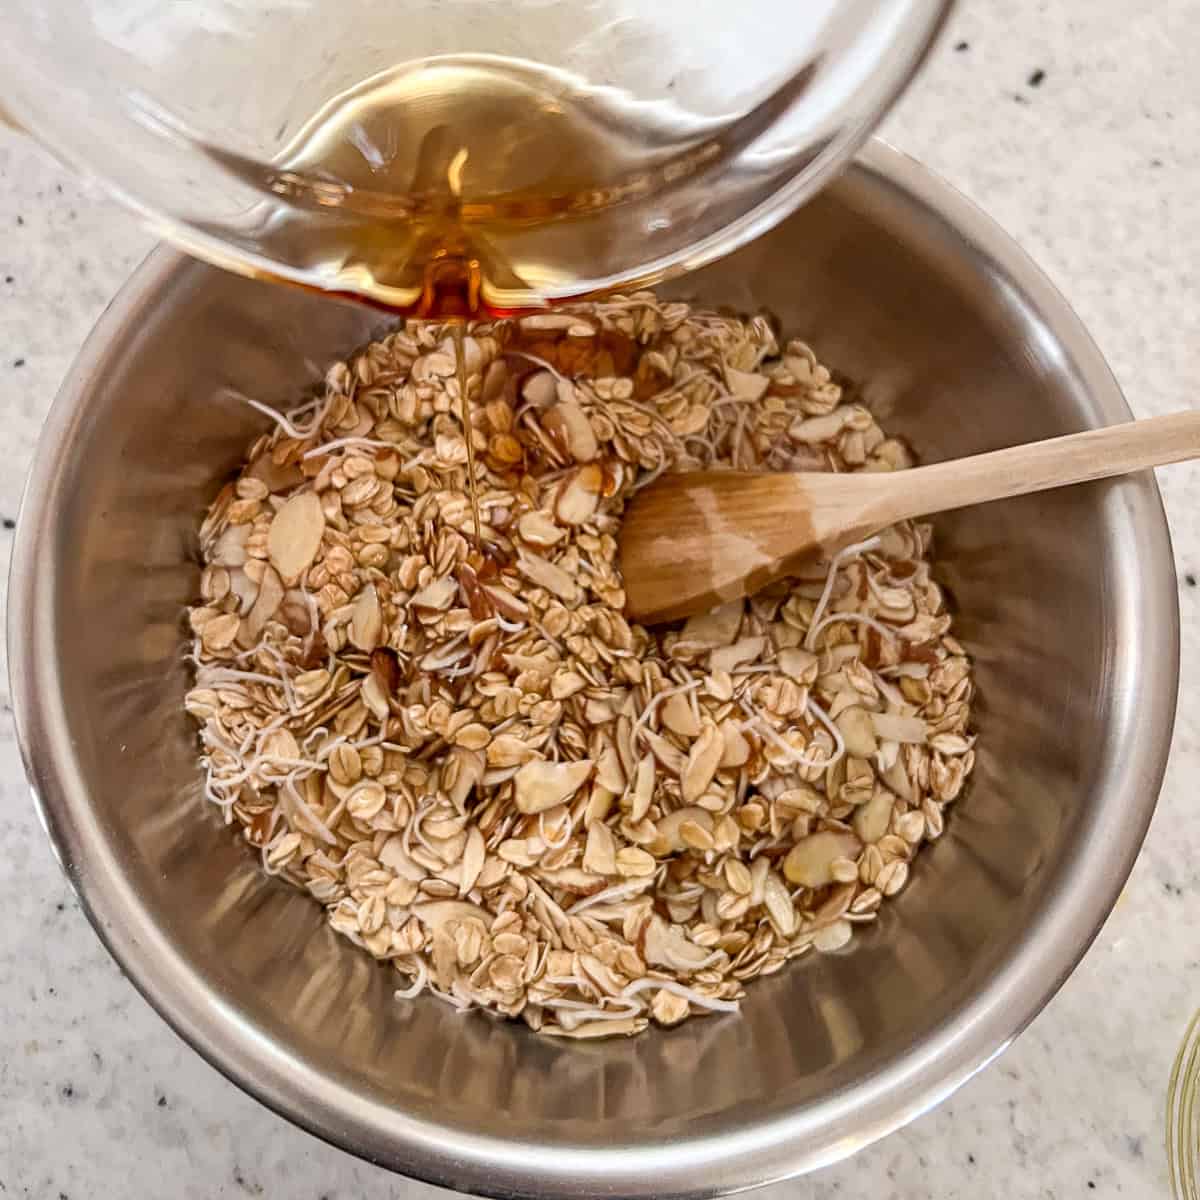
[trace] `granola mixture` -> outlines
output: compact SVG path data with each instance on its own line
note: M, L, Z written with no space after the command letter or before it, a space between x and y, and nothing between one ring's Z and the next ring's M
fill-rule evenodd
M726 465L757 469L898 470L910 459L799 341L779 345L770 323L701 312L645 293L512 322L474 324L465 340L484 546L475 547L450 329L413 323L329 370L323 395L274 422L204 519L202 602L190 610L196 678L186 706L200 726L206 795L260 852L264 868L312 894L337 930L400 973L404 999L429 989L461 1009L483 1006L558 1037L622 1035L737 1006L745 982L811 950L837 952L905 883L918 848L942 834L945 811L972 770L971 671L930 568L930 527L903 523L784 583L676 627L649 629L625 621L615 539L624 500L662 471Z

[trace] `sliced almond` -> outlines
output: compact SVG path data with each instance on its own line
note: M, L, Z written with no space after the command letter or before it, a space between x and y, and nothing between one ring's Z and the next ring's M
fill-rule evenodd
M690 749L681 779L681 795L686 804L694 803L704 792L712 781L724 751L724 739L716 725L710 720L706 719L701 733Z
M377 720L382 722L386 720L390 711L388 696L378 676L371 674L364 680L360 691L360 695L363 702Z
M926 722L919 717L887 713L871 713L870 718L876 735L883 740L901 743L923 744L927 741L928 731Z
M814 815L820 812L825 804L825 797L812 786L803 782L796 782L793 786L784 790L775 797L775 803L782 809L787 810L792 814L799 812Z
M546 414L543 422L562 442L576 462L591 463L599 453L599 443L587 414L573 397L564 399L560 394L559 403Z
M810 835L795 844L785 859L783 869L785 877L792 883L811 888L825 887L834 882L832 867L834 861L840 858L856 859L862 847L857 837L850 833L834 830L827 830Z
M816 930L813 940L813 947L822 953L832 953L844 947L851 939L853 932L853 926L848 920L838 919Z
M300 465L293 463L276 464L271 454L265 452L247 466L243 476L261 481L271 493L279 494L288 491L304 482L305 475Z
M677 692L664 701L661 710L662 723L672 732L689 739L697 737L701 731L701 726L690 699L685 693Z
M798 418L792 422L788 430L789 437L794 441L807 444L815 444L832 440L841 432L850 413L849 408L839 408L826 415L806 418Z
M251 578L245 569L235 568L230 571L230 591L237 599L239 612L248 614L253 607L257 599L259 584Z
M518 520L517 531L521 539L528 544L540 548L549 548L566 536L566 532L545 512L540 509L523 514Z
M726 384L732 394L737 398L757 402L764 396L770 384L770 379L764 375L738 370L727 365L724 369Z
M744 612L744 603L740 599L688 619L680 635L680 642L711 648L726 646L733 642L740 627Z
M536 756L536 751L522 738L509 734L500 734L492 739L487 748L487 762L489 767L504 767L517 766L528 762Z
M464 640L461 635L447 642L436 645L419 659L419 664L422 670L432 672L443 670L469 658L468 647L463 644Z
M585 894L597 891L604 887L606 881L602 874L579 868L571 867L548 869L543 865L539 871L539 879L555 887L580 894Z
M874 754L878 747L874 726L869 713L863 707L855 705L844 709L833 721L841 733L848 753L856 758L865 759Z
M267 546L269 558L285 585L293 585L313 562L321 543L325 528L325 517L320 498L312 490L295 494L275 514L268 531Z
M569 574L561 568L538 555L525 552L518 557L517 567L521 574L536 586L542 587L567 603L574 603L578 598L578 586Z
M486 850L484 838L477 825L472 825L467 832L467 838L460 866L459 894L465 897L473 888L483 868L486 857Z
M587 685L586 679L577 672L564 669L555 673L551 681L551 697L556 700L564 700L584 689Z
M657 760L671 773L675 775L682 775L686 764L686 759L683 753L663 737L642 726L641 734Z
M447 899L414 905L412 909L413 914L425 925L436 931L449 921L479 920L487 930L491 928L493 917L487 910L464 900Z
M741 639L733 644L715 649L710 656L709 663L711 671L733 671L737 668L758 658L765 646L767 640L762 636L754 636Z
M617 844L611 830L600 821L592 823L588 828L587 838L583 861L583 865L586 870L602 875L613 875L617 872L616 861Z
M892 793L882 787L877 787L868 801L855 809L853 820L854 831L862 842L869 845L877 842L888 832L895 803Z
M517 773L514 779L516 808L522 813L533 814L545 811L569 799L591 774L594 768L594 760L587 759L568 763L556 763L537 761L526 763Z
M727 719L720 725L724 746L719 765L719 769L729 769L743 766L749 761L751 750L750 742L740 728L738 722L732 719Z
M232 646L239 630L240 620L235 612L216 616L204 624L200 631L200 640L205 649L211 651L225 650Z
M605 788L597 781L593 781L584 812L584 823L586 827L592 823L605 821L613 810L617 794Z
M559 491L555 507L555 515L560 522L569 526L583 525L594 516L602 493L604 478L602 467L595 463L587 463L576 470L567 480Z
M266 623L274 617L281 605L286 593L277 571L268 565L263 573L255 601L242 626L239 638L245 646L253 646L258 640Z
M374 583L368 583L359 593L355 600L349 628L349 639L354 646L363 651L370 652L377 647L382 629L382 613L377 590Z
M713 952L690 941L679 927L667 924L661 917L654 915L646 926L644 941L645 949L644 956L647 964L665 966L682 974L688 974L707 965L714 957Z
M711 834L713 823L712 815L700 807L691 806L675 810L656 822L657 838L647 847L653 854L661 856L679 852L687 848L688 844L683 837L683 826L688 823L692 823Z
M485 405L489 405L501 397L509 377L508 367L503 359L495 359L488 366L484 374L480 399Z
M207 561L215 565L230 567L241 567L247 562L246 544L250 533L250 527L247 523L241 525L232 525L225 529L213 546L207 557Z
M498 614L513 622L522 622L528 619L529 613L528 605L522 600L515 596L505 587L490 584L483 587L484 592L491 602Z
M454 746L447 752L447 764L443 768L442 785L454 806L461 812L471 792L482 780L485 768L485 759L481 752L462 746Z
M627 775L619 754L611 741L606 737L601 740L599 749L595 756L597 764L596 780L603 788L618 794L625 790L627 783Z
M763 902L772 923L783 938L791 937L795 931L797 921L795 908L788 889L775 873L771 872L766 877L763 888Z
M265 757L297 760L300 756L300 750L294 735L285 728L279 728L268 734L262 741L261 752Z
M624 985L624 981L618 978L614 971L594 955L582 952L578 957L578 962L581 973L594 984L604 994L610 996L617 996Z
M603 725L616 718L619 707L619 701L611 696L600 697L592 696L587 698L584 704L584 719L587 724L593 726Z
M750 902L753 907L763 904L765 897L764 893L765 883L770 872L771 862L764 856L759 856L753 860L750 870L751 881Z
M787 647L779 651L777 659L780 670L798 683L809 686L816 681L818 669L818 659L816 655L798 647Z
M379 862L405 880L419 884L428 874L424 867L413 859L404 848L404 840L397 834L384 842L383 850L379 850Z
M410 602L413 608L434 612L441 612L449 608L458 591L458 583L452 576L445 576L432 582L413 596Z
M554 404L557 399L557 391L555 378L550 371L543 369L529 374L522 383L521 388L522 397L530 404L537 408L546 408Z
M566 1024L542 1026L541 1032L547 1035L572 1040L608 1039L623 1036L631 1036L642 1032L647 1026L647 1022L644 1018L630 1017L620 1019L587 1021L568 1028Z
M883 772L881 777L890 789L903 799L912 803L913 797L912 785L905 766L903 756L898 756L896 760L887 770Z
M639 761L632 791L630 814L630 820L635 823L642 821L646 816L653 798L656 771L654 759L651 754L647 754Z

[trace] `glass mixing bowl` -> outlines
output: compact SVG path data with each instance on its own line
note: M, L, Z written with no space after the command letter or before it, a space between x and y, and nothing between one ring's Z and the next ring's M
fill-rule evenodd
M399 308L415 304L429 260L448 251L479 263L482 299L502 308L649 282L699 266L765 231L815 191L852 155L915 71L952 0L760 0L658 0L301 0L7 0L0 10L0 109L71 165L97 177L160 233L198 256L237 270L366 295Z

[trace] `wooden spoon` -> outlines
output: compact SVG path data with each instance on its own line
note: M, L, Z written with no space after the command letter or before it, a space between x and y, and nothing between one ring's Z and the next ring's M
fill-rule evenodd
M630 617L647 625L685 617L754 591L795 569L804 558L826 557L901 520L1076 483L1098 479L1200 456L1200 412L1182 412L1009 448L896 473L756 473L726 470L664 475L635 496L626 511L619 537L619 554Z

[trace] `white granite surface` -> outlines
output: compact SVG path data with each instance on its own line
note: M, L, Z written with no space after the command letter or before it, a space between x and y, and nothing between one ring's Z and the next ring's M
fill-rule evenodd
M949 177L1022 242L1078 308L1141 416L1196 402L1200 371L1200 7L1192 0L969 0L963 3L923 77L886 126L891 139ZM1200 997L1200 958L1193 924L1200 909L1200 826L1195 801L1200 763L1200 589L1187 580L1200 570L1200 466L1160 472L1175 540L1183 616L1183 683L1172 761L1153 828L1124 897L1087 957L1051 1005L1003 1058L939 1109L846 1163L759 1196L891 1200L1064 1200L1068 1197L1165 1197L1164 1090L1178 1040ZM5 691L0 698L0 1099L0 1199L86 1200L274 1196L297 1200L377 1200L434 1194L323 1145L246 1098L178 1040L123 979L87 925L59 873L27 799ZM0 473L0 566L6 568L21 483L45 410L93 320L151 243L131 219L19 138L0 134L0 445L8 466Z

